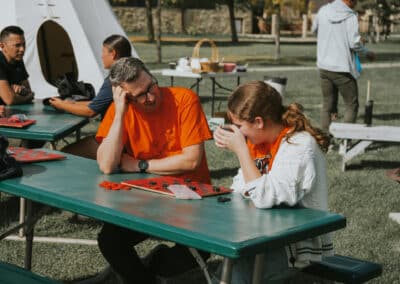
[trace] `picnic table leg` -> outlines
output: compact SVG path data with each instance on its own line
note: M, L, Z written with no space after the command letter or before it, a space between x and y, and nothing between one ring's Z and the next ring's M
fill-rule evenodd
M31 270L32 259L32 255L33 237L33 232L34 222L32 222L32 217L33 219L32 212L32 202L28 199L26 202L26 225L25 229L26 233L26 238L25 255L25 259L24 263L25 265L25 269Z
M346 159L345 159L347 151L348 139L344 139L346 140L343 140L339 147L340 147L339 152L342 156L342 161L341 170L344 172L346 169Z
M342 161L342 171L346 171L346 163L348 162L355 157L365 152L366 148L374 142L370 141L362 140L357 143L350 146L349 143L350 139L346 139L340 144L339 154L343 156Z
M211 112L211 116L215 115L214 114L214 108L215 92L215 88L216 82L214 77L210 77L210 78L212 82L212 101Z
M255 260L253 275L252 284L255 284L262 283L264 271L265 255L266 254L262 253L256 255Z
M50 149L52 150L56 150L56 145L54 141L53 141L51 142L50 143Z
M172 75L170 78L170 82L171 82L170 84L173 88L174 84L174 78Z
M196 94L199 95L199 85L201 80L202 82L202 78L196 78L196 82L189 87L190 89L194 89L192 88L196 87Z
M81 138L81 129L77 129L76 132L76 141L79 141Z
M233 264L233 260L229 258L225 257L223 261L223 265L221 277L220 284L228 284L231 282L232 270Z
M199 87L200 81L203 79L196 79L196 93L199 97Z
M26 200L24 198L20 198L20 208L19 223L21 224L25 222L25 218ZM22 238L25 234L25 230L23 226L19 231L19 237L21 237Z

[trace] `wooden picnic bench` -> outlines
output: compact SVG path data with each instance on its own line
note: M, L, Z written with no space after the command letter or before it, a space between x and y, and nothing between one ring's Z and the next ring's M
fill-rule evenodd
M342 163L342 171L346 171L346 164L355 157L365 152L366 148L374 142L400 142L400 127L392 126L368 126L364 124L346 123L341 123L333 122L330 126L329 131L335 138L342 139L342 143L340 145L339 154L343 156ZM358 143L349 143L350 140L358 140Z

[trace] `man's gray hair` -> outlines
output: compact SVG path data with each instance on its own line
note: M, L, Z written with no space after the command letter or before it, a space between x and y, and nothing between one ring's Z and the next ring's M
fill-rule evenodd
M115 86L125 82L133 82L137 80L143 70L152 77L153 77L145 65L140 59L132 57L125 57L117 60L112 66L110 70L109 77L111 84Z

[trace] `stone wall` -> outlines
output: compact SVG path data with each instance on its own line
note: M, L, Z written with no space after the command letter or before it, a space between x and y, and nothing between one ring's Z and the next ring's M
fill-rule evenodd
M188 34L230 34L229 12L227 5L222 5L213 10L197 9L185 9L185 10L169 8L162 8L161 12L162 24L162 33L176 34L183 33L184 28ZM146 12L145 8L139 7L113 7L115 14L124 30L129 33L136 32L147 33ZM245 9L235 9L235 16L238 33L252 33L252 11ZM157 22L155 12L153 8L153 23L156 28ZM181 26L183 22L184 27Z

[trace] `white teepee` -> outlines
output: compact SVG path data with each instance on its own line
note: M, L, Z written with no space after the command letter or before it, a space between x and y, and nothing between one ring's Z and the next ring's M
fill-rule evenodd
M17 25L25 31L26 49L24 60L29 76L29 80L36 97L41 98L52 96L57 94L56 88L51 83L58 77L67 72L73 72L78 75L77 79L93 84L97 93L104 79L105 73L101 59L101 53L102 43L105 38L113 34L126 35L117 20L107 0L8 0L1 1L0 18L0 30L9 25ZM134 48L132 46L132 56L138 56Z

